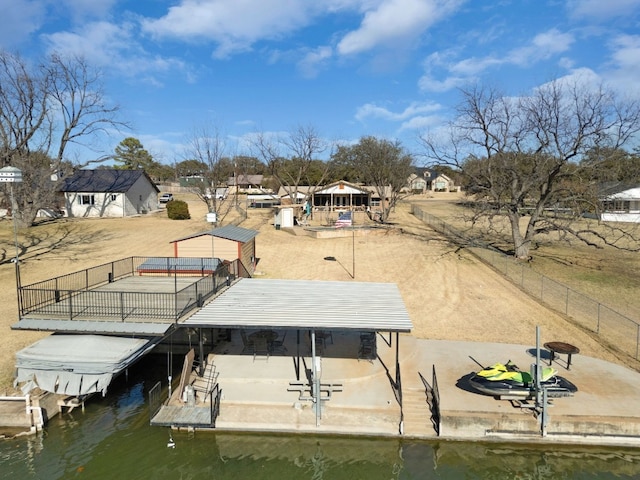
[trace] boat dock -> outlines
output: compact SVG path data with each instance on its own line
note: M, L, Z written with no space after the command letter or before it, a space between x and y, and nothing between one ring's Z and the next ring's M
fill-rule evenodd
M402 410L392 388L394 349L378 338L377 358L371 361L350 357L354 340L349 333L334 333L334 343L328 345L321 363L322 383L340 385L339 389L329 395L325 394L319 421L316 416L313 404L303 392L290 386L302 383L296 379L295 357L291 355L258 356L243 354L240 339L234 338L210 354L208 360L218 372L217 383L221 391L219 415L214 423L217 431L276 432L470 440L487 440L579 444L640 446L640 413L637 408L640 397L640 374L615 364L579 355L574 357L570 370L566 370L563 358L553 362L558 373L577 385L579 390L573 397L551 399L548 409L548 423L543 437L539 418L530 405L494 398L471 391L465 379L480 368L474 359L485 364L510 360L525 370L535 361L535 346L422 340L406 335L401 336ZM178 417L185 402L177 390L169 403L171 414ZM172 425L165 409L163 418L155 417L151 424ZM548 365L550 351L542 350L542 361ZM290 342L288 352L295 352L296 345ZM210 409L206 401L200 408Z

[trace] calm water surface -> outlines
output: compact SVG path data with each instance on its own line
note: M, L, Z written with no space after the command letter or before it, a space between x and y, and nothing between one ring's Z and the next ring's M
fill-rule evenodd
M133 369L127 382L123 377L116 381L105 399L92 398L84 413L79 410L53 418L42 435L0 441L0 478L5 479L260 479L346 479L350 480L403 479L640 479L640 450L596 449L557 446L542 448L504 444L402 441L395 439L359 439L336 437L203 433L192 434L171 432L167 428L150 427L147 406L147 390L163 375L159 368L150 368L154 361L158 366L158 357L150 357ZM170 438L175 442L175 449L167 446Z

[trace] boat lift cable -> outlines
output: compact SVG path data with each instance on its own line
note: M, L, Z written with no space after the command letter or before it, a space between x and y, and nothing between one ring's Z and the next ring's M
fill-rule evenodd
M173 331L170 337L170 348L167 354L167 366L168 388L168 399L172 398L171 397L172 391L172 370L173 348Z

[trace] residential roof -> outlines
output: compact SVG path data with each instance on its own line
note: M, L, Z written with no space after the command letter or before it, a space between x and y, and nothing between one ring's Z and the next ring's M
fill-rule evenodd
M365 188L367 187L360 186L344 181L339 181L328 185L319 190L315 191L313 195L324 194L326 195L331 194L366 194L370 192Z
M64 180L59 189L62 192L108 193L113 192L118 192L122 193L126 192L142 177L146 177L155 190L159 192L159 190L155 184L143 170L95 169L97 170L78 170L70 177Z
M378 283L242 278L228 289L186 320L184 325L197 327L216 326L224 328L273 328L378 331L396 331L409 332L413 327L396 284Z
M201 236L207 235L243 243L247 243L258 235L258 231L244 228L232 225L225 225L225 226L210 230L193 234L170 242L171 243L182 241Z
M237 176L237 185L260 185L263 180L263 175L246 175L242 174ZM227 185L232 186L236 186L236 177L228 177Z
M625 200L640 199L640 186L637 184L622 183L616 182L610 182L612 183L607 183L600 186L599 191L600 196L604 196L608 199L618 199Z

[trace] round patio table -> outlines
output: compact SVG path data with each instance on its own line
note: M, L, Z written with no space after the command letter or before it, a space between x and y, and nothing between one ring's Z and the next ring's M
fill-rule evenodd
M551 365L557 354L564 354L568 355L567 364L567 370L570 370L572 355L580 352L579 348L571 344L564 342L554 341L550 342L544 343L544 347L551 352L551 356L550 360L549 365Z

